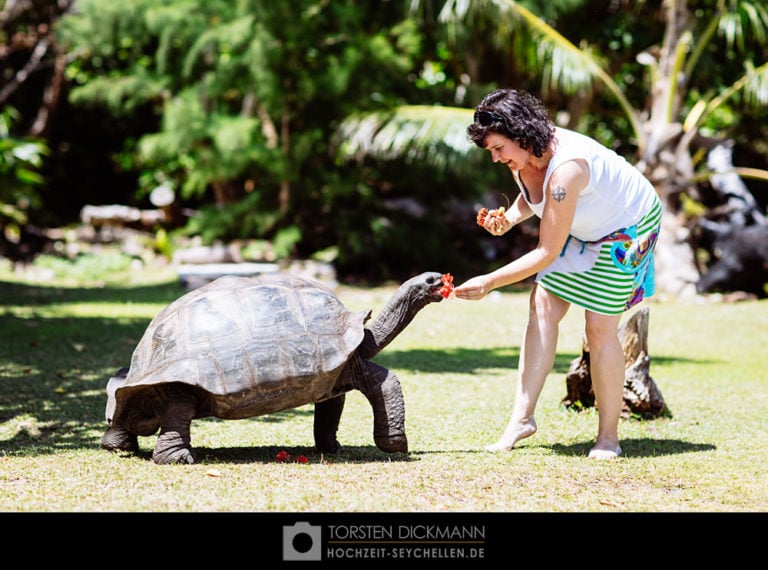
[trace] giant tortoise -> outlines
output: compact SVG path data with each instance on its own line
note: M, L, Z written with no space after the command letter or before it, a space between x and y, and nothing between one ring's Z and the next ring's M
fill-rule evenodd
M315 281L277 272L256 277L224 276L188 293L164 308L149 324L132 355L129 367L121 369L107 384L106 416L108 427L100 443L106 450L138 452L138 436L149 436L160 430L152 458L157 464L194 463L195 455L191 443L190 428L192 419L210 417L239 420L315 403L314 438L318 451L337 454L341 449L336 437L346 393L354 388L363 392L373 408L373 435L377 447L386 452L407 452L408 446L404 426L404 400L397 375L370 360L394 339L427 304L440 301L450 292L449 274L427 272L405 281L370 325L371 310L350 312L330 289Z

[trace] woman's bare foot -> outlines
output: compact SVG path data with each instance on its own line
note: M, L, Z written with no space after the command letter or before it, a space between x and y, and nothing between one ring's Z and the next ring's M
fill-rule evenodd
M603 441L597 441L594 447L590 451L588 455L588 459L596 459L600 460L607 459L614 459L618 457L622 454L622 450L618 443Z
M507 427L498 442L485 447L486 451L494 452L511 450L518 441L531 436L537 431L537 424L532 416L519 421L511 419Z

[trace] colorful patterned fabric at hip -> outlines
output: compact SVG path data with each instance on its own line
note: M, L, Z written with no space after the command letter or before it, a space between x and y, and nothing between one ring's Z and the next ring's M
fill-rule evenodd
M565 300L597 313L608 314L620 314L655 293L654 250L660 230L662 213L661 202L657 199L651 211L643 217L638 224L617 230L598 240L588 243L569 236L558 259L537 275L536 281L550 292Z

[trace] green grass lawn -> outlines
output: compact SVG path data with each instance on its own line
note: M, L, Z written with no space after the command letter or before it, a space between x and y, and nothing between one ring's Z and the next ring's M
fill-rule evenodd
M156 466L149 460L155 437L140 438L141 455L127 456L101 450L107 377L129 361L134 347L152 316L183 292L170 272L152 281L136 280L127 286L49 286L0 273L0 512L227 512L751 512L768 510L768 370L765 365L768 301L723 302L662 300L645 303L650 310L651 373L671 412L669 419L623 420L619 428L625 455L614 461L590 461L586 456L596 433L597 415L593 408L578 414L561 407L569 364L580 355L583 313L573 308L563 323L557 361L536 410L539 432L508 453L492 454L482 450L502 432L512 408L513 385L527 308L527 292L506 289L478 302L451 300L428 306L376 361L398 373L405 396L410 453L387 455L373 446L371 409L360 392L350 392L338 435L345 452L334 457L313 450L311 406L246 420L195 419L191 438L199 459L193 466ZM341 286L338 294L350 309L381 309L395 287L359 289ZM284 450L293 458L304 454L309 463L277 462L276 455Z

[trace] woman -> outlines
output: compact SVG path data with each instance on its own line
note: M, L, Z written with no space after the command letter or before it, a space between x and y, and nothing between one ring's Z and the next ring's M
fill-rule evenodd
M555 126L540 100L523 91L502 89L489 93L476 108L473 122L466 131L474 143L490 152L493 161L507 165L521 191L508 210L491 210L482 227L497 237L534 215L541 219L537 247L493 272L473 277L455 289L457 298L478 301L492 290L536 275L529 303L529 317L522 344L513 413L499 441L485 448L490 451L510 450L520 440L536 433L535 407L545 381L554 363L559 324L573 303L585 309L585 330L590 352L591 374L599 416L597 439L588 456L594 459L612 459L622 454L618 434L618 424L622 407L625 363L617 332L623 312L654 293L653 251L661 224L661 204L653 186L637 169L620 156L587 136Z

